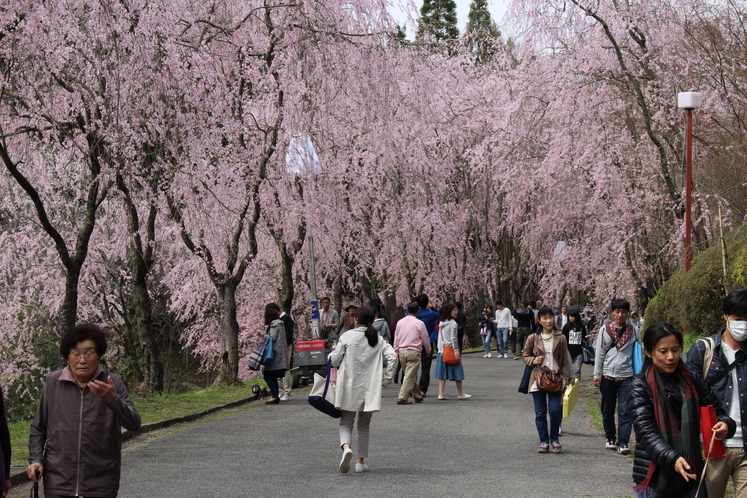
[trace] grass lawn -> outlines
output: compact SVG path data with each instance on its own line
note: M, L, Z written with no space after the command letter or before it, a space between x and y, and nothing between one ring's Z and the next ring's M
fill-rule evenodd
M252 387L256 383L263 387L266 386L260 378L234 386L215 386L200 390L177 394L165 394L146 397L133 397L134 402L140 414L144 424L188 415L228 403L253 396ZM30 421L20 421L9 424L12 447L12 473L22 470L28 465L28 444Z

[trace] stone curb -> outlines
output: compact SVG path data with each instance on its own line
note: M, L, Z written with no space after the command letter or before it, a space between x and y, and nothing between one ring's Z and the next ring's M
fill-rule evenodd
M132 439L145 433L172 426L181 423L194 421L219 411L237 407L255 401L259 399L259 395L253 395L253 396L203 410L189 415L163 420L142 425L138 431L124 431L121 436L123 442ZM24 470L10 476L11 486L17 486L30 480Z

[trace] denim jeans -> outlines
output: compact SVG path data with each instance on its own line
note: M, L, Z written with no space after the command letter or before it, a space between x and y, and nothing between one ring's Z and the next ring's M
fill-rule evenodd
M630 437L632 425L627 413L626 404L628 391L634 377L627 378L621 381L611 381L603 377L601 377L600 388L602 398L601 405L602 416L606 439L614 441L617 440L618 445L623 444L627 445ZM618 436L616 440L615 419L615 408L617 404Z
M508 336L509 328L499 328L496 330L497 348L499 354L508 354Z
M491 331L488 331L486 336L481 336L483 343L484 349L486 354L490 354L491 350Z
M571 358L571 379L580 379L581 370L583 363L583 355L579 354L576 358Z
M540 443L550 443L550 441L557 441L559 436L559 429L562 417L562 392L553 393L542 391L532 393L534 401L536 420L536 425L540 441ZM548 434L547 416L549 411L550 418L550 426Z

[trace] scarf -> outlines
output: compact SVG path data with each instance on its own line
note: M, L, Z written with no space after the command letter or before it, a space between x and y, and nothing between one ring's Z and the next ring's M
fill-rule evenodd
M687 369L681 361L673 374L679 378L679 387L682 397L682 406L680 414L681 423L679 424L665 390L661 376L656 368L651 364L645 374L645 379L652 391L653 405L656 424L664 440L687 461L691 468L690 472L699 475L702 471L700 432L699 403L693 380ZM666 496L677 496L676 490L679 486L684 485L684 480L672 469L662 468L656 476L653 476L658 466L654 460L650 460L648 471L645 479L633 489L637 492L643 490L646 497L651 498Z
M606 330L613 343L617 350L624 346L628 340L634 333L634 327L630 324L625 324L621 327L617 327L615 321L610 321L606 326Z

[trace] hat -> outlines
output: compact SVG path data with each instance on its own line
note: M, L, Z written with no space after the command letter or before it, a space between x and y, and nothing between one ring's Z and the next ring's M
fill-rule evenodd
M346 309L347 312L348 310L348 313L351 309L356 310L357 308L358 307L353 304L350 304Z

